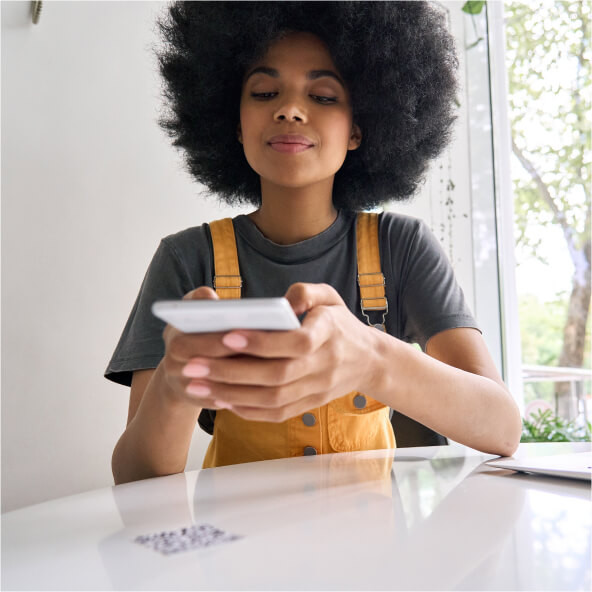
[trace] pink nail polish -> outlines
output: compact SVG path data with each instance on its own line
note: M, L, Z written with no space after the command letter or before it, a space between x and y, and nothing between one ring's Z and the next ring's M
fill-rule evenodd
M209 367L203 364L195 362L188 362L184 367L182 371L183 375L194 378L200 378L208 375L210 371Z
M233 349L241 349L247 346L247 340L244 336L237 334L228 334L223 337L222 341L225 345Z
M219 408L222 409L226 409L230 410L233 408L232 405L224 401L223 401L218 400L214 401L214 406Z
M201 384L189 384L186 388L186 393L199 397L203 397L207 396L212 393L208 386Z

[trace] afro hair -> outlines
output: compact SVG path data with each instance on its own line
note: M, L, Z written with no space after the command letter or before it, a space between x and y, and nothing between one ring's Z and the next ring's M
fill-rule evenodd
M258 207L261 202L259 177L250 167L236 137L243 77L248 68L264 55L269 45L287 33L301 31L313 33L324 41L350 93L354 120L362 130L363 138L360 148L349 152L334 181L333 200L335 207L353 211L371 208L389 200L403 200L414 194L426 171L429 162L443 150L451 136L457 87L456 71L458 64L453 39L447 28L443 12L426 2L365 2L268 1L214 2L199 1L171 3L156 24L164 42L156 53L164 82L164 95L168 108L159 123L176 145L184 151L187 166L192 176L229 204L250 203Z

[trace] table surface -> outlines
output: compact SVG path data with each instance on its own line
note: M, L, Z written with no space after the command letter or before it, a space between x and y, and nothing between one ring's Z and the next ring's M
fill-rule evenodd
M2 515L2 589L67 590L107 589L304 590L573 590L591 589L591 503L589 482L522 474L489 467L482 463L495 457L453 444L440 447L371 451L274 460L196 471L117 486L50 501ZM134 541L137 536L205 523L242 537L234 541L166 556ZM590 443L574 444L522 444L515 457L590 450Z

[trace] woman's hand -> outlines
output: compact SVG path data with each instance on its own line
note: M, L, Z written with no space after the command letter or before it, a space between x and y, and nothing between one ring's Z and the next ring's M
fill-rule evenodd
M164 329L163 337L165 344L165 354L160 365L165 382L169 388L163 390L173 403L190 403L198 407L206 407L212 409L229 408L229 404L212 396L203 398L200 390L187 371L193 368L195 374L195 365L194 360L198 359L210 364L219 359L236 355L235 351L222 343L223 333L196 333L192 334L184 333L168 324ZM186 294L183 300L220 299L215 291L208 287L202 286Z
M353 390L371 391L374 372L376 330L362 323L350 312L337 292L329 285L297 283L291 286L286 295L297 315L308 312L300 329L289 331L268 331L238 330L224 334L184 335L170 328L165 336L172 380L184 391L184 396L193 397L200 406L213 409L228 408L238 415L248 420L280 422L322 405ZM190 355L198 350L204 353L200 355Z

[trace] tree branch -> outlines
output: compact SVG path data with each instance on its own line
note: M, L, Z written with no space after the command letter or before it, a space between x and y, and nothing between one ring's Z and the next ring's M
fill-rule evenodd
M558 207L550 193L547 186L542 179L533 163L529 160L515 143L514 137L512 137L512 150L519 160L523 167L531 177L536 185L540 195L553 214L554 221L561 227L570 255L575 266L577 267L580 259L573 235L573 230L567 221L565 215Z
M578 16L581 23L581 37L577 55L578 65L576 79L576 87L573 94L574 102L576 106L576 113L578 124L579 137L582 138L582 131L585 125L583 115L583 110L581 105L582 69L586 68L585 53L588 42L588 20L584 17L583 10L583 3L578 3ZM580 152L578 174L580 179L584 179L584 152L583 148L585 144L585 139L582 143L582 149ZM587 204L590 204L590 191L587 183L583 182L581 184L584 192Z

